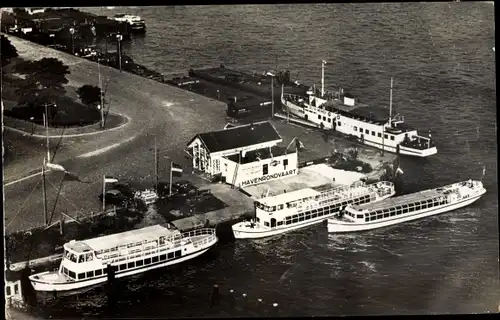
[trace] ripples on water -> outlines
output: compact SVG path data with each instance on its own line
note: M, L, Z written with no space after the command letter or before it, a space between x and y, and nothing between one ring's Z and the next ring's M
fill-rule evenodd
M479 178L484 164L488 169L483 181L489 193L471 206L446 214L387 228L351 235L328 235L324 224L289 234L257 241L241 241L223 244L207 256L180 267L152 272L124 283L119 304L121 314L128 317L145 317L267 315L279 309L279 315L347 315L470 312L496 311L498 300L498 226L495 75L493 5L486 3L351 4L324 5L223 6L117 8L103 13L109 15L121 12L141 15L148 23L147 36L134 38L123 50L139 62L167 74L186 71L191 67L215 66L220 64L258 72L276 67L276 58L280 68L289 68L293 76L305 83L320 85L320 59L328 60L325 76L328 89L342 86L365 102L388 105L390 77L395 77L394 108L406 117L407 122L425 133L430 127L440 153L429 159L401 158L405 174L404 192L411 192L470 178ZM64 300L64 311L47 310L53 314L101 314L106 298L98 289L87 298ZM218 283L225 295L232 288L238 296L236 307L215 311L209 307L208 297L214 283ZM271 300L280 303L278 308L271 307ZM254 302L260 297L266 303L260 304ZM87 9L99 14L100 9Z

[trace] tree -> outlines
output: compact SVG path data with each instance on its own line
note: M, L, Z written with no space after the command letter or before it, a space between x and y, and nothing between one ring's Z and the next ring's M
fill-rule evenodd
M101 102L101 91L99 87L95 86L87 85L83 85L83 86L77 89L77 92L81 101L85 104L91 106L96 106L100 104Z
M1 35L0 49L0 53L2 66L4 66L8 64L12 58L18 57L17 49L13 46L8 38L3 35Z
M66 75L70 73L68 66L64 65L61 61L55 58L42 58L41 60L35 61L25 61L15 66L15 68L18 73L25 75L25 84L19 87L18 92L20 99L19 104L45 103L54 103L57 97L66 94L63 85L68 83Z

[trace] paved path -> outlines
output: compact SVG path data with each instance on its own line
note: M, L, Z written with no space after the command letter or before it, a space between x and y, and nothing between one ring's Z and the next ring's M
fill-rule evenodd
M86 212L99 210L98 194L100 194L103 174L121 179L136 179L143 176L152 181L154 157L152 150L155 136L160 150L160 179L168 179L168 164L167 155L181 165L189 163L183 150L187 142L197 133L222 128L226 123L225 104L180 89L101 65L101 77L111 79L108 86L107 96L111 104L111 112L120 113L132 119L128 125L100 135L81 137L63 137L53 162L62 164L66 169L93 183L63 182L61 195L55 204L57 191L62 179L62 173L52 172L48 173L47 194L49 211L74 211L78 208ZM25 229L42 221L42 201L41 182L34 188L41 178L37 175L5 187L5 217L7 224L20 212L13 224L16 229ZM71 73L68 77L70 86L77 87L85 84L98 85L97 67L96 63L76 57L8 35L8 37L16 48L21 58L35 60L45 57L56 57L68 65ZM13 181L32 174L40 167L45 154L42 141L31 139L14 132L4 131L4 141L13 145L12 160L4 166L4 181ZM116 147L106 150L111 144ZM94 156L78 157L85 154ZM55 142L50 149L55 150Z

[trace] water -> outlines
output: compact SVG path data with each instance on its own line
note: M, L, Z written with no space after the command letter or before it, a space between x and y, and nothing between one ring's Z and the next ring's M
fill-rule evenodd
M349 235L328 235L324 225L265 240L222 243L208 255L183 266L153 272L123 283L118 300L118 317L157 317L266 315L295 316L495 312L500 299L498 277L498 210L496 126L496 100L493 4L476 2L472 3L315 4L311 5L158 7L102 9L103 14L112 15L119 12L141 15L148 22L147 36L134 38L123 50L140 63L166 74L185 72L191 67L217 66L221 63L246 70L262 72L267 69L290 68L293 77L309 84L320 85L321 59L327 60L325 76L328 89L342 87L367 102L388 106L390 77L394 77L394 107L407 121L425 133L429 128L438 145L439 155L428 159L403 158L404 192L410 192L470 178L479 179L484 165L487 171L483 181L489 192L471 206L438 216L366 233ZM44 314L56 317L104 314L107 298L102 290L98 289L78 298L61 298L45 308ZM219 284L226 300L232 295L237 296L233 307L210 308L209 297L213 284ZM101 8L86 8L95 13L101 13Z

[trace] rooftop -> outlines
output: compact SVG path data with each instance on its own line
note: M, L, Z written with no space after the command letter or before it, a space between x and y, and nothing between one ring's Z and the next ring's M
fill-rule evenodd
M305 189L296 190L291 192L287 192L274 196L261 199L257 200L261 203L268 206L275 206L281 204L285 204L289 202L295 201L300 199L317 196L321 193L311 188L303 188Z
M285 148L277 146L271 147L271 153L268 148L264 148L250 151L246 152L244 157L241 157L241 162L238 154L232 155L226 158L234 162L239 162L239 160L241 164L245 164L257 161L261 158L261 160L283 155L285 154ZM290 148L288 151L289 154L295 153L295 148Z
M374 211L384 209L388 209L400 205L413 203L418 201L422 201L432 199L436 197L443 196L443 193L439 192L434 189L431 189L405 195L397 197L391 198L386 199L379 202L374 202L366 204L360 205L353 205L352 208L356 210L365 210Z
M141 242L145 240L153 241L162 236L169 236L175 233L174 231L160 225L155 225L139 229L104 236L87 240L76 241L76 242L67 244L69 248L79 253L89 250L93 250L98 251L123 245L136 242Z
M211 153L216 152L240 148L273 141L282 141L281 137L272 124L266 121L228 128L224 130L215 131L198 134L187 144L190 145L197 137L203 142L205 146Z

